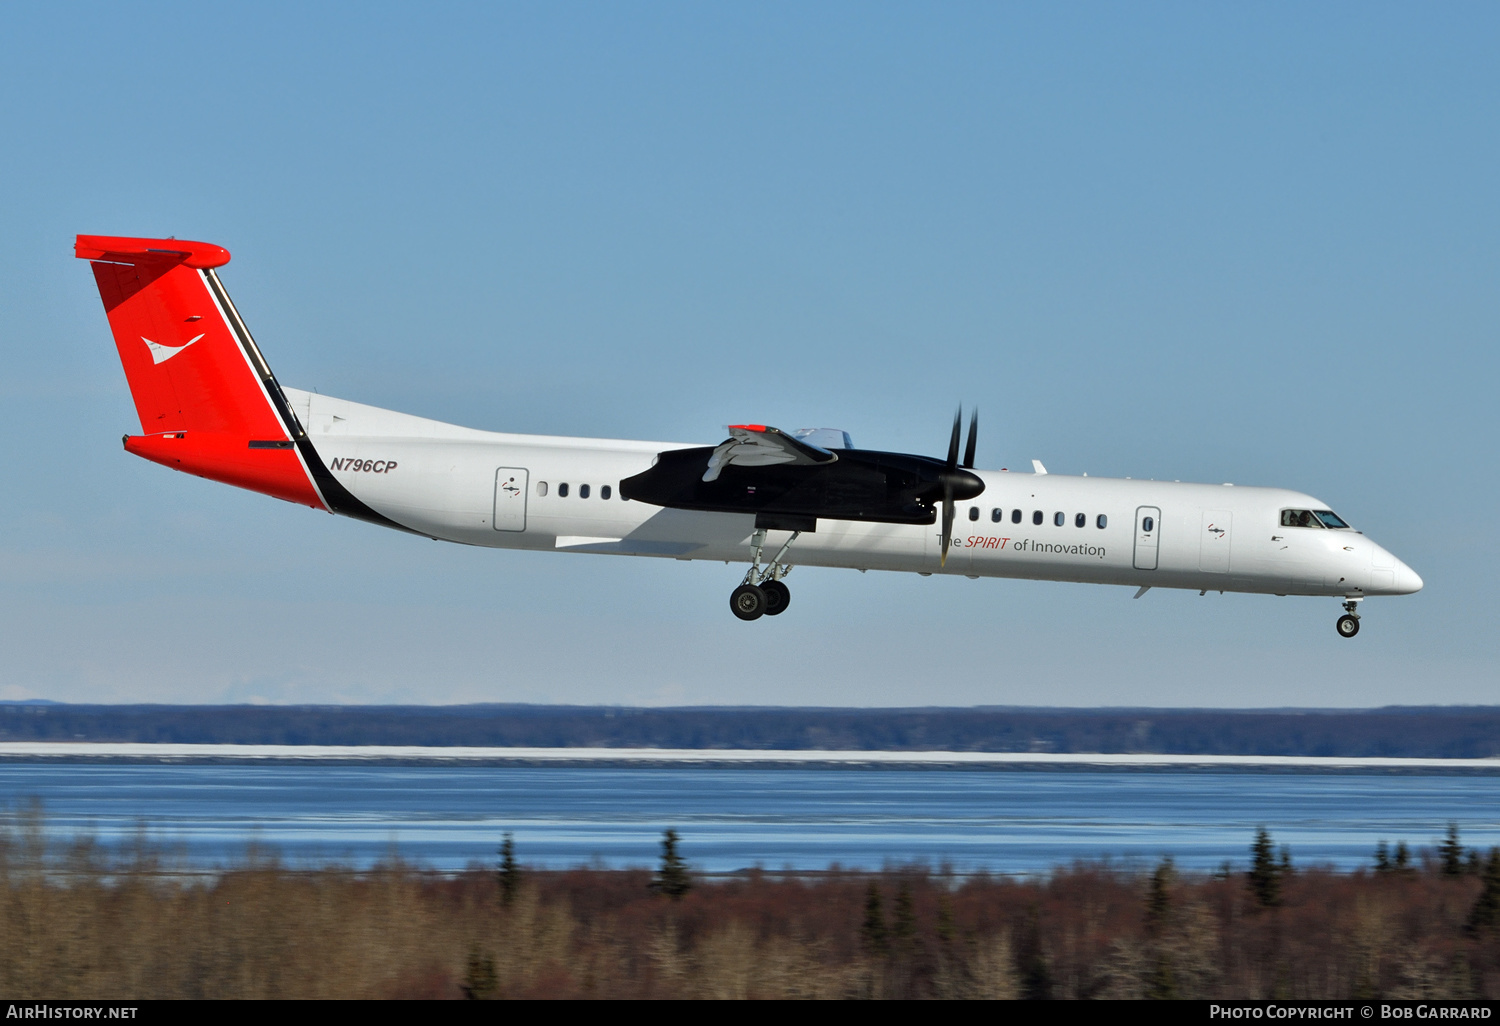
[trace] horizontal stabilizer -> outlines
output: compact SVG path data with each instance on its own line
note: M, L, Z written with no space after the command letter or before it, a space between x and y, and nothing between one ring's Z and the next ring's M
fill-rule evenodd
M206 243L183 240L78 235L75 242L75 255L82 259L134 265L145 263L183 264L193 269L207 269L219 267L230 262L230 253L222 247Z
M855 447L850 434L842 429L824 428L802 428L792 432L793 437L809 444L826 450L841 449L851 449Z

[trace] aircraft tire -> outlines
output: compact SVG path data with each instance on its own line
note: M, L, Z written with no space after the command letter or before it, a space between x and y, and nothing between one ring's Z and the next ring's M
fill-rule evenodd
M1358 634L1359 628L1359 622L1358 618L1347 614L1338 618L1337 625L1337 629L1340 636L1347 638L1351 638Z
M759 587L749 584L745 584L736 588L731 594L730 603L734 615L743 620L750 621L760 618L767 610L768 603L766 593Z
M788 607L790 600L790 591L787 585L778 580L771 580L763 583L760 587L765 594L767 601L765 615L778 615Z

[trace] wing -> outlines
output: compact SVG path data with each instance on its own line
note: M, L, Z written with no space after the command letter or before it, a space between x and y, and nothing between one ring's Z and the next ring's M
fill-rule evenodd
M817 465L835 462L838 457L832 452L794 437L776 428L763 425L731 425L729 429L731 437L715 448L710 456L702 481L711 482L716 481L725 466Z

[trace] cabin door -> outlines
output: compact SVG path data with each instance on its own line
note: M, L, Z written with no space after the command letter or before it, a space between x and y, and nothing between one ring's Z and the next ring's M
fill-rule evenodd
M1232 512L1227 510L1204 510L1202 518L1202 533L1200 539L1200 570L1205 572L1226 573L1230 570L1230 555L1232 540Z
M1144 506L1137 509L1135 517L1135 537L1133 566L1137 569L1148 570L1157 570L1160 529L1160 508Z

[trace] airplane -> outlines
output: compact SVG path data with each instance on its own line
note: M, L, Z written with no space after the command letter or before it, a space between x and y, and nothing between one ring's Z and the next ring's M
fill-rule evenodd
M221 246L184 240L78 235L74 254L90 261L141 424L141 434L123 436L125 451L169 468L427 538L486 547L749 563L730 597L731 612L745 622L786 612L792 595L785 580L795 565L1134 586L1137 599L1153 588L1333 597L1342 602L1338 635L1355 637L1364 598L1417 593L1424 583L1414 571L1310 495L1286 489L1049 474L1039 460L1031 473L976 470L977 410L960 460L961 413L955 417L945 458L856 448L846 431L825 428L787 431L761 424L732 425L719 445L525 435L471 429L280 385L216 273L231 257Z

